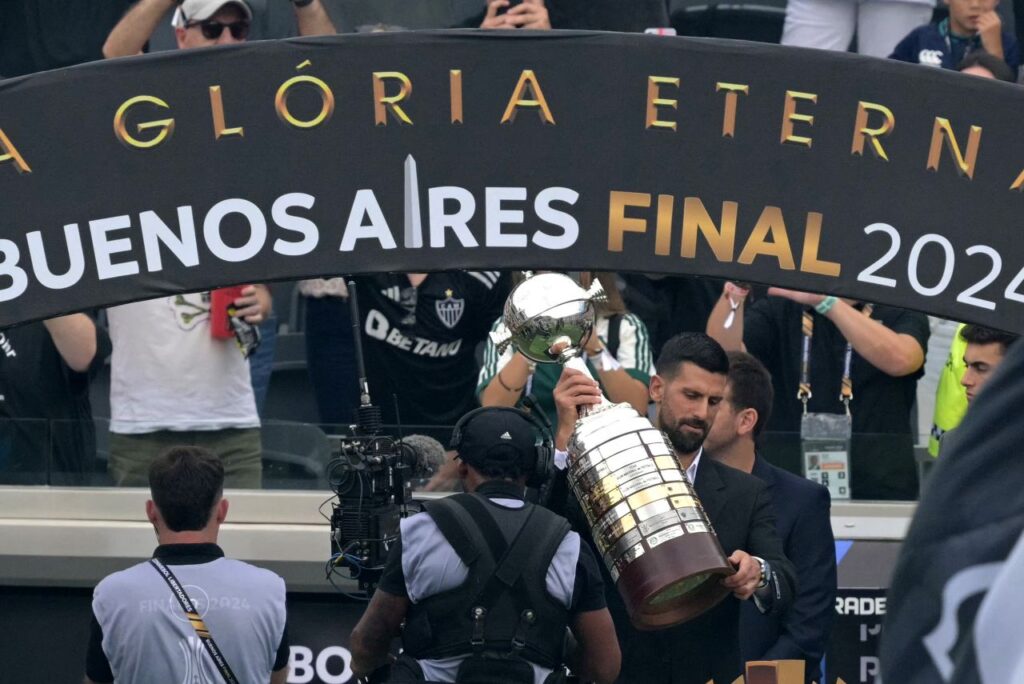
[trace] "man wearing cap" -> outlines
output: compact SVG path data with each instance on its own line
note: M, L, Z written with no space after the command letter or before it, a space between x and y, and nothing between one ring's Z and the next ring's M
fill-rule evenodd
M564 663L584 681L611 682L618 676L620 655L611 617L606 607L600 573L594 555L564 519L524 500L525 486L539 459L550 458L548 446L538 442L532 422L518 409L497 407L472 410L455 426L451 445L457 452L459 476L466 492L425 504L425 511L402 520L399 540L392 547L377 590L351 637L352 671L363 677L389 661L388 649L404 620L403 653L392 665L389 682L415 682L500 681L510 684L549 684L560 681ZM572 631L576 643L565 650L566 626Z
M163 18L170 10L175 9L172 20L178 47L184 49L244 42L248 37L253 18L252 9L246 0L139 0L125 15L110 33L103 47L103 55L108 58L136 55L141 53ZM337 32L321 0L292 0L300 35L331 35Z

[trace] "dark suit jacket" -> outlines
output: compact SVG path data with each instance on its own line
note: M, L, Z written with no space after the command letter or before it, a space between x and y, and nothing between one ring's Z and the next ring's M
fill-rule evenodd
M785 554L794 564L799 588L787 612L762 615L751 605L741 606L740 633L741 652L744 660L805 659L806 682L821 681L820 664L834 619L837 581L834 539L830 519L830 497L827 488L774 466L762 458L756 458L752 474L765 482L774 502L778 535L782 541Z
M619 682L631 684L704 684L711 678L718 684L731 684L742 672L738 635L740 601L731 595L709 611L683 625L655 632L639 632L630 626L618 598L607 592L624 658ZM695 488L727 556L737 549L766 559L774 569L773 588L779 595L772 610L785 610L794 592L794 569L785 556L777 534L771 497L764 482L753 476L721 464L704 454L698 466Z

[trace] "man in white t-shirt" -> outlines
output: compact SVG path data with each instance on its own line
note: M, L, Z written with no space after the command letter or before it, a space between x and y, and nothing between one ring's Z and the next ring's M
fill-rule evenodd
M219 456L224 464L227 486L260 488L262 467L259 425L248 365L235 340L215 338L210 331L210 294L205 292L158 298L108 309L112 354L110 449L109 470L117 486L146 486L150 462L172 445L202 446ZM271 297L264 285L248 285L235 301L236 315L251 324L259 324L271 310Z

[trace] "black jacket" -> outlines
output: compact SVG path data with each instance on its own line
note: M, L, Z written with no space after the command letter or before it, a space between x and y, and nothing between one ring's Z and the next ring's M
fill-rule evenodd
M619 682L633 684L704 684L712 678L717 684L731 684L742 672L738 630L741 601L731 595L712 609L688 623L656 632L639 632L630 626L620 599L609 592L609 603L613 610L622 649L623 661ZM775 571L774 588L781 596L774 604L773 611L784 611L791 601L795 586L793 566L785 556L776 529L775 516L770 494L765 483L753 476L721 464L704 454L698 467L695 488L727 556L737 549L766 559Z
M787 611L763 615L751 604L741 606L740 633L741 654L744 660L770 660L805 659L805 682L820 681L820 661L824 653L835 616L834 604L837 588L835 544L830 519L830 498L827 488L781 469L758 457L751 473L765 482L774 501L777 531L785 552L795 567L799 589Z

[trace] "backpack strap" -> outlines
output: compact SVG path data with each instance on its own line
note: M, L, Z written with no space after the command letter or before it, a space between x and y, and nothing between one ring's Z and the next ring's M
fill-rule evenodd
M424 504L424 509L432 519L460 559L467 567L471 566L480 558L482 550L491 548L465 508L456 504L454 500L462 495L455 496L428 502ZM491 559L493 563L497 559Z
M454 497L456 503L462 506L470 515L485 539L494 562L498 563L507 551L508 544L503 533L488 508L488 504L483 501L481 495L473 494L465 494Z
M546 568L569 528L568 522L563 519L552 520L556 516L543 514L547 511L532 505L527 518L504 555L499 561L493 575L477 596L475 603L489 610L500 594L513 588L528 565L532 557L540 557L544 568ZM543 550L543 556L535 556L539 549Z

